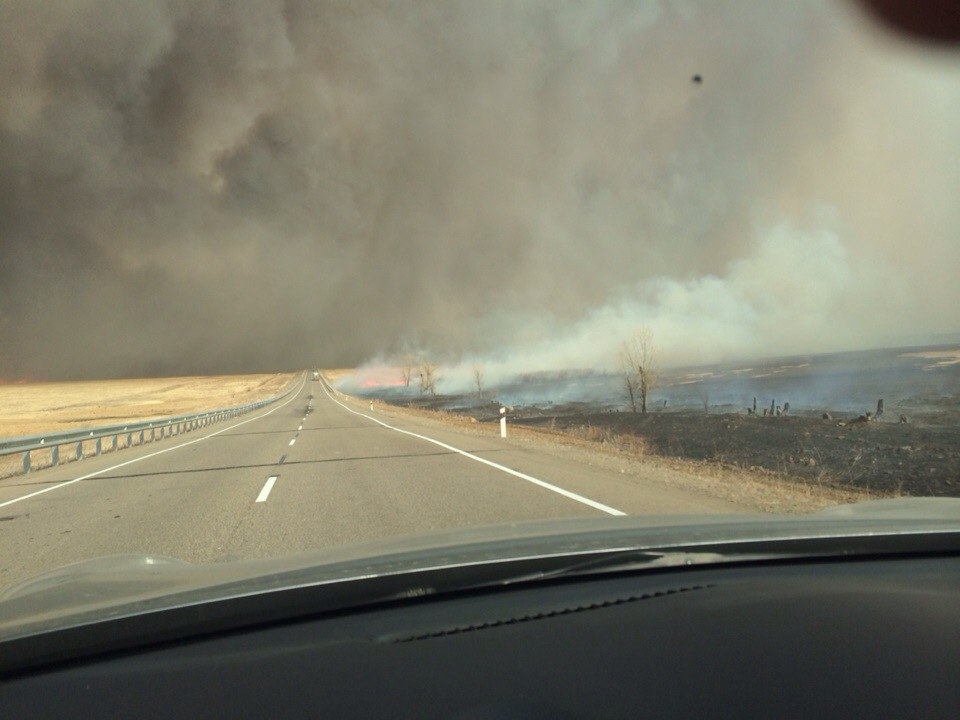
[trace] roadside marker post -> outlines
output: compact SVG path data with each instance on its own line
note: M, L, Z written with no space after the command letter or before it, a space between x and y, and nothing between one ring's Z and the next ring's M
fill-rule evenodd
M506 408L501 406L500 411L501 416L500 421L500 438L506 438L507 434L506 425Z

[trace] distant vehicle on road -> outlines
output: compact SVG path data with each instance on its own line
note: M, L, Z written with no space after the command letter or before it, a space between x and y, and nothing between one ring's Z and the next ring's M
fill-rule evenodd
M320 377L320 373L316 370L314 371L313 372L313 380L315 381L319 381Z

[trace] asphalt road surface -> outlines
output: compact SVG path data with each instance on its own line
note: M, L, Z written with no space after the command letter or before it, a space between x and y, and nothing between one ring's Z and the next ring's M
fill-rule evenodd
M724 501L676 489L643 486L637 479L515 445L496 437L482 437L414 419L382 416L361 402L338 397L325 383L305 379L296 393L254 413L179 436L0 481L0 591L37 574L77 561L115 554L159 554L197 563L282 555L333 546L460 527L537 519L647 513L729 512L743 509Z

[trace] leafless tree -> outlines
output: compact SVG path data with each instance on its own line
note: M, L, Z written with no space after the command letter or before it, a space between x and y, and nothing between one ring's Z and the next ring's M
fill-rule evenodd
M650 329L643 326L622 343L620 351L619 364L627 397L634 412L646 413L649 394L656 384L657 368L657 357Z
M415 358L408 354L406 354L401 356L398 360L400 366L401 376L405 387L409 387L413 375L415 362Z
M705 413L709 413L709 400L710 398L708 389L701 383L698 388L698 396L703 407Z
M633 374L624 368L623 377L624 389L631 408L632 412L637 413L637 406L636 389L634 385L634 379Z
M421 395L428 392L432 395L436 396L437 369L436 365L432 363L429 359L423 358L419 364L419 387Z
M478 399L482 401L483 397L483 384L484 374L482 366L475 364L472 369L474 383L477 389Z

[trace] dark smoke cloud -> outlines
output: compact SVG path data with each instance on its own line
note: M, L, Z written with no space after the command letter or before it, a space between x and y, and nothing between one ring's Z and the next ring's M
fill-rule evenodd
M4 0L0 16L0 377L82 377L249 371L352 364L405 347L426 347L449 358L496 356L502 367L604 364L624 332L639 322L651 323L677 362L780 349L815 350L891 341L903 333L955 331L960 325L955 275L960 263L960 71L956 55L911 48L872 34L850 8L819 2L385 2L350 0L60 0Z

